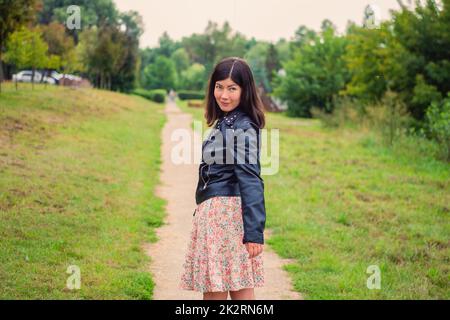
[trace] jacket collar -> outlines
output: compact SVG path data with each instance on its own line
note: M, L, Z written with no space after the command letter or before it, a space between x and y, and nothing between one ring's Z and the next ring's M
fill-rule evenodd
M243 114L244 112L242 109L241 105L238 105L236 108L229 112L225 114L219 119L219 124L220 122L224 122L231 127L240 114Z

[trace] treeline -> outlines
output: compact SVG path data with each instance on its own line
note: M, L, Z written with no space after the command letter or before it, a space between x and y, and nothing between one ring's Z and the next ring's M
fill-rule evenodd
M233 33L227 22L221 28L211 21L203 34L194 34L179 41L173 41L166 33L160 38L158 47L141 50L140 84L146 89L171 88L187 90L204 90L213 65L222 58L229 56L245 57L251 65L257 81L266 91L288 103L288 114L295 116L311 117L313 107L331 113L341 97L356 99L362 104L372 104L380 101L388 91L396 92L413 117L420 122L424 120L427 108L434 102L441 105L447 98L450 86L450 0L445 0L441 3L429 0L425 4L417 3L414 9L403 5L401 10L392 12L392 19L374 28L368 28L350 22L344 35L340 35L331 21L325 20L319 33L301 25L291 41L281 40L274 44L246 38L237 32Z
M184 37L179 41L173 41L166 32L160 37L158 46L141 50L140 84L147 89L166 88L164 89L191 90L203 91L206 86L209 74L216 63L225 57L234 56L244 57L251 65L258 84L264 87L267 92L271 92L271 84L273 73L279 70L281 60L286 60L289 55L289 43L282 38L275 44L257 40L253 38L248 39L243 35L232 30L227 21L221 26L210 20L203 33Z
M433 102L440 103L446 98L450 88L450 0L444 0L441 9L434 1L428 0L424 6L418 2L414 11L405 6L399 12L393 12L393 19L383 22L378 28L368 28L350 24L345 35L337 35L333 26L329 21L323 23L322 32L318 33L303 27L292 44L296 47L292 58L283 65L287 75L279 80L275 93L288 101L292 115L311 116L311 107L315 106L326 111L332 111L335 105L333 98L342 96L356 98L363 103L374 103L380 101L387 91L392 91L398 93L400 100L406 104L413 117L418 120L423 120L427 109Z
M138 13L133 11L122 13L117 10L112 0L93 1L85 0L74 1L70 0L0 0L0 50L3 54L0 58L1 64L6 63L5 68L0 67L0 80L3 79L3 68L10 78L11 73L25 68L54 70L66 73L75 73L89 79L95 87L121 91L130 91L137 85L139 65L139 38L143 31L143 25L142 20ZM73 5L78 6L79 10L71 10Z

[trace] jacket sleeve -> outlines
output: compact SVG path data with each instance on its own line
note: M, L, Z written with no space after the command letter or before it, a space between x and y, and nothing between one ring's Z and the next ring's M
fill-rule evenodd
M264 182L260 175L261 170L260 165L260 146L259 129L252 126L249 122L246 122L235 130L234 141L234 172L238 182L240 190L243 215L244 234L243 243L250 242L264 244L264 234L266 215L264 193Z

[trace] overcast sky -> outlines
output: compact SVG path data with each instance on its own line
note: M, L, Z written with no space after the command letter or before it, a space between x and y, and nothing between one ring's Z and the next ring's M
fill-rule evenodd
M228 21L233 31L239 31L250 39L253 35L257 40L276 41L281 38L290 39L294 34L296 29L303 24L310 28L318 30L322 21L327 18L337 25L339 32L344 32L348 20L361 24L365 6L372 3L379 8L382 21L390 17L389 10L400 8L396 0L260 0L224 0L220 1L208 0L115 0L118 10L123 11L134 10L139 12L143 18L145 26L145 30L140 42L140 47L155 47L158 43L158 39L166 30L172 39L179 40L184 36L188 36L194 33L202 33L207 25L208 20L217 22L221 27L224 21Z

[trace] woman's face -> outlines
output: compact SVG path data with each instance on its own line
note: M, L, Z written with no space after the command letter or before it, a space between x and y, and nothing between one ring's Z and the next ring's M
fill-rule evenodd
M241 87L231 80L231 77L220 81L216 81L214 92L215 98L220 108L224 112L229 112L236 108L240 104L241 91Z

